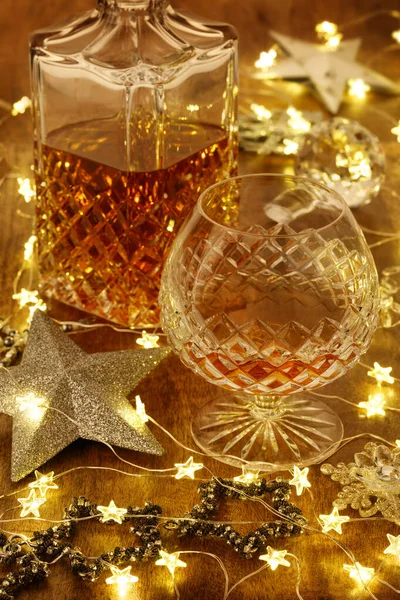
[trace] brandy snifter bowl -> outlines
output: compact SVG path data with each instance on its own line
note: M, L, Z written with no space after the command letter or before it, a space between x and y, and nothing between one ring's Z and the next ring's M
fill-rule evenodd
M163 274L160 298L162 324L172 346L185 364L197 374L227 391L203 406L193 419L192 430L195 441L204 451L232 464L248 461L261 470L275 470L318 462L336 450L343 434L342 424L337 414L311 392L337 379L355 364L370 345L378 320L379 307L378 278L373 258L360 228L347 205L339 195L321 184L305 178L274 174L241 176L218 183L205 190L174 243Z

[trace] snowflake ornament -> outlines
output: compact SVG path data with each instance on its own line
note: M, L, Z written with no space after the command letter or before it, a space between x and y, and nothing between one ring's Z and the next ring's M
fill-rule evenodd
M330 476L332 480L340 483L342 488L332 505L340 510L350 507L359 511L360 517L368 517L380 513L385 518L400 525L400 447L391 449L384 445L369 442L364 446L364 451L354 455L354 462L348 464L340 463L335 467L329 463L321 466L322 473Z

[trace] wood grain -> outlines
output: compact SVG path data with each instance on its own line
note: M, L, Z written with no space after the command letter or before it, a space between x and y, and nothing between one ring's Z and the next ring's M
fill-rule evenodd
M250 0L246 2L187 0L179 4L189 10L234 23L241 34L243 61L249 60L268 44L267 31L270 27L299 36L310 37L315 23L324 18L342 21L373 9L382 8L382 2L332 0L327 5L296 0L277 3L270 0ZM82 468L64 477L57 492L50 492L42 514L49 518L59 518L72 497L81 494L102 505L113 498L118 506L141 505L147 500L162 504L165 516L180 516L197 502L196 482L156 477L135 478ZM0 42L0 96L13 101L29 91L26 42L28 31L44 26L77 10L89 9L93 4L90 0L50 1L3 0L0 6L1 37ZM145 401L149 413L183 443L191 447L190 419L197 406L218 393L217 389L189 372L175 356L170 356L136 390ZM341 568L348 561L337 545L317 533L309 533L296 539L278 540L271 545L298 555L302 566L301 592L304 600L339 600L358 597L361 592ZM15 180L8 180L0 194L0 313L8 314L12 308L11 284L21 262L23 244L29 234L29 221L15 214ZM20 593L21 600L46 598L50 600L117 599L118 595L101 579L93 584L87 584L71 574L67 561L52 567L49 581ZM390 133L390 122L373 112L373 107L399 118L398 98L373 97L368 111L363 104L346 105L342 113L360 120L382 138L387 157L390 189L399 185L399 145ZM188 568L175 573L182 600L218 600L222 597L223 577L214 559L203 556L187 555ZM361 564L378 568L387 544L386 533L399 534L395 526L385 521L371 520L345 525L341 540L354 552ZM267 597L273 600L292 600L295 596L295 569L279 568L276 572L267 571L247 581L229 597L233 600L250 600ZM109 467L138 472L120 463L103 445L79 440L67 448L43 468L58 473L76 466ZM219 555L226 565L232 584L259 567L258 561L241 561L223 541L182 540L165 531L165 543L169 551L180 549L204 550ZM363 419L354 407L332 399L332 406L342 415L346 437L368 431L392 441L399 437L399 417L393 412L384 419ZM90 523L80 525L75 541L86 554L96 555L115 546L134 543L127 528ZM28 174L31 161L28 115L0 127L0 140L6 143L7 160ZM400 229L400 208L386 189L371 205L356 211L356 217L366 226L387 231ZM140 579L137 589L141 600L172 600L175 596L168 572L149 563L132 567ZM320 474L317 465L310 470L314 508L308 495L292 498L314 522L313 514L328 513L339 486ZM157 458L121 449L120 454L127 460L144 466L162 469L185 460L189 455L153 426L153 431L165 447L166 455ZM338 394L355 402L364 401L373 388L363 367L357 366L339 381L324 389L324 393ZM400 373L399 332L380 330L364 362L377 360L384 365L393 365L395 375ZM74 335L73 339L85 350L93 352L134 347L132 335L99 331ZM0 419L0 493L22 487L10 485L11 419L3 415ZM217 519L239 521L261 521L270 518L258 503L231 502L220 509ZM242 155L241 172L259 172L292 168L292 160ZM374 253L379 268L400 262L398 243L378 247ZM392 26L385 19L379 19L362 30L384 43ZM332 461L350 461L355 451L361 451L364 440L345 446ZM237 472L215 461L205 459L206 466L220 476L232 476ZM395 559L388 559L379 576L396 584ZM380 600L392 600L393 592L379 583L373 583L371 589ZM303 89L296 99L299 106L318 108L314 97ZM75 318L73 311L61 306L52 306L52 314L61 318ZM17 504L14 499L0 500L0 512ZM394 74L398 66L390 55L384 67ZM31 522L24 532L42 527L46 524ZM387 0L385 7L398 8L398 2ZM391 404L400 408L400 402L394 394ZM244 532L253 526L243 525L238 528Z

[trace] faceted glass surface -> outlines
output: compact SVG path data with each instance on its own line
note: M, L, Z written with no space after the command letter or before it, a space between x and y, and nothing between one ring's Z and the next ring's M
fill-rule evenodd
M159 319L157 301L161 271L170 245L179 227L203 190L216 181L235 174L237 160L236 123L237 67L237 44L235 31L228 26L181 15L165 1L105 0L99 2L96 10L72 18L65 23L34 34L31 41L31 56L36 158L35 167L38 194L37 211L37 231L42 292L63 302L125 325L142 327L156 325Z
M384 181L385 156L379 139L367 129L356 122L341 117L337 117L314 125L304 138L296 159L296 174L312 178L326 185L342 195L350 207L356 207L369 202L377 195Z
M161 297L162 323L170 341L184 363L200 376L226 389L240 392L238 401L228 399L216 406L202 430L215 431L214 442L229 439L229 430L235 429L235 444L243 437L242 457L247 457L258 436L265 437L259 444L261 450L269 439L276 460L284 445L297 460L302 461L302 453L292 436L308 439L314 450L321 449L321 438L331 439L332 431L321 433L318 429L335 429L325 407L322 412L304 395L289 401L285 396L317 388L334 380L354 365L368 348L377 325L379 307L377 274L372 257L360 228L342 199L325 187L307 179L274 175L256 175L236 178L213 186L202 195L194 211L175 241L163 275ZM218 446L218 452L232 452L232 443Z

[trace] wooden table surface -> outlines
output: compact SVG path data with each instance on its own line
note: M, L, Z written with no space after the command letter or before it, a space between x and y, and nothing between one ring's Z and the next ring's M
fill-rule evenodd
M197 502L196 482L156 476L135 478L82 468L62 478L59 490L50 493L41 514L48 518L58 519L74 495L84 495L98 504L107 504L112 498L118 506L141 505L147 500L162 505L165 516L181 516ZM195 447L190 435L190 420L197 406L218 393L218 389L197 377L184 367L176 356L171 355L135 390L145 401L148 413L184 444ZM381 138L387 155L387 186L371 204L354 212L361 224L384 231L400 231L400 207L390 191L400 184L400 146L390 131L391 124L385 114L399 119L399 102L397 98L372 95L369 103L345 104L340 114L359 120ZM307 533L300 537L273 541L273 547L287 550L298 557L302 566L301 594L304 600L360 599L362 591L343 570L343 563L349 562L343 552L327 538L317 533ZM15 101L27 88L27 72L22 60L21 41L26 31L54 20L55 14L71 12L71 5L89 7L90 2L32 2L3 0L0 10L0 22L13 23L14 15L19 14L14 31L7 30L0 43L9 49L16 44L7 61L0 52L0 97ZM216 17L232 17L246 36L245 55L265 48L264 32L271 24L271 13L275 17L274 27L287 32L295 29L289 15L300 16L296 2L286 2L282 7L271 2L250 1L242 4L219 0L209 7L207 2L185 2L186 6L202 5L197 12ZM12 281L21 263L23 245L29 235L29 220L15 215L16 181L9 178L0 190L0 314L8 315L14 307L11 297ZM21 591L20 599L69 600L119 598L118 593L101 578L93 584L85 583L71 573L67 562L62 561L53 567L48 582ZM176 571L176 582L183 600L218 600L223 598L223 579L221 570L213 559L194 554L186 556L187 568ZM386 521L370 519L347 524L340 539L353 551L361 564L377 569L381 563L388 533L399 535L398 527ZM233 600L268 599L291 600L295 597L296 570L281 567L274 572L268 570L244 583L229 596ZM138 471L119 462L106 447L89 441L77 441L44 466L43 471L61 472L76 466L107 466L132 472ZM221 540L198 540L178 539L173 533L163 532L167 550L201 550L217 554L226 565L231 585L260 566L259 560L243 561ZM371 419L365 419L357 408L332 399L332 407L339 412L345 426L345 437L370 432L391 441L399 437L399 417L394 413ZM119 545L131 544L128 527L110 526L90 522L81 524L74 540L84 553L93 556ZM7 160L28 175L31 162L28 115L9 121L0 127L0 142L6 144ZM315 466L310 469L314 507L308 494L292 498L310 520L315 522L314 514L329 513L339 488ZM137 590L141 600L167 600L175 597L168 571L146 562L133 569L140 579ZM400 377L399 329L380 330L363 362L393 366L393 373ZM324 389L323 393L340 395L356 403L366 399L375 389L362 366L357 366L338 381ZM161 470L186 460L189 455L155 427L150 426L166 450L162 458L121 450L120 454L130 462ZM296 34L308 36L314 23L322 18L364 13L369 7L364 3L334 1L326 8L321 1L315 9L302 2L308 20L300 19ZM133 335L97 330L73 335L74 341L89 352L134 348ZM0 420L0 494L23 486L10 484L11 418L1 415ZM227 521L261 521L270 519L265 509L257 503L230 502L220 509L216 519ZM241 172L281 171L293 167L292 159L242 154L240 166ZM379 269L400 263L399 243L395 242L375 249L374 255ZM311 93L298 86L287 84L285 91L296 94L296 107L321 110ZM342 460L348 463L369 439L353 442L339 451L331 460L334 464ZM399 588L399 572L394 559L389 559L383 566L379 576ZM204 464L216 475L229 477L238 474L237 470L205 458ZM389 600L397 596L389 588L374 581L370 587L377 598ZM81 317L69 309L53 305L52 315L65 319ZM379 19L380 28L376 38L384 45L391 27ZM396 74L395 55L389 55L384 64L386 73ZM17 504L13 499L0 499L0 512ZM32 521L24 531L28 532L46 526ZM390 403L400 408L396 386ZM354 36L373 31L370 25L365 29L355 30ZM242 525L237 527L242 533L255 526ZM344 513L356 518L359 514L349 510ZM386 2L385 8L399 4ZM253 25L256 35L249 33ZM370 2L371 9L379 4ZM196 474L205 477L204 471Z

